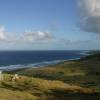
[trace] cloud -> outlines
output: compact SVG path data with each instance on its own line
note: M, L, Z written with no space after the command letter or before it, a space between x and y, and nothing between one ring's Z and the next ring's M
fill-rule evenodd
M78 0L78 6L80 18L80 25L79 25L82 30L86 32L99 33L100 33L100 0Z
M17 36L15 36L11 33L6 32L4 27L2 25L0 28L0 43L4 43L8 45L9 44L15 46L15 45L20 46L29 46L27 45L31 46L29 45L33 46L31 45L38 46L43 46L47 47L48 45L48 47L52 45L53 47L53 45L58 46L62 45L63 46L68 46L76 44L74 45L83 44L90 42L90 40L79 40L75 39L77 40L68 39L65 37L61 38L57 38L54 34L54 33L43 31L27 31L23 33L22 33L16 37Z
M19 33L21 34L17 36L18 37L14 36L14 34L6 32L5 29L5 27L4 26L0 26L0 42L3 43L21 43L22 44L26 43L30 44L28 43L42 44L47 43L51 43L54 39L55 38L53 34L49 32L43 31L45 32L39 31L35 31L37 32L33 31L28 31L23 33Z
M0 41L6 41L7 39L7 35L6 35L4 26L0 26Z
M61 43L65 45L69 45L76 44L74 45L79 44L83 44L91 42L91 40L77 40L79 39L75 40L68 39L62 38L64 39L60 39Z
M38 32L29 31L31 32L26 32L22 35L21 40L24 41L32 43L37 43L35 42L40 43L46 43L52 41L54 38L53 34L48 32L36 31Z

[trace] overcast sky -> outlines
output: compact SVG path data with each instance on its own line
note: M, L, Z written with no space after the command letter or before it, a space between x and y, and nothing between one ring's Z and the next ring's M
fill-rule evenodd
M95 50L100 49L100 0L0 0L0 50L86 50L90 49L91 50Z

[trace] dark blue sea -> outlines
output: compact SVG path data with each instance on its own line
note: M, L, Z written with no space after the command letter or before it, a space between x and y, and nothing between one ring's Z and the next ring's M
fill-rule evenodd
M64 50L60 51L54 50L54 51L52 50L50 51L0 51L0 70L12 70L21 68L32 67L36 68L39 67L50 65L59 63L63 62L67 60L78 59L82 57L87 55L87 51L66 51Z

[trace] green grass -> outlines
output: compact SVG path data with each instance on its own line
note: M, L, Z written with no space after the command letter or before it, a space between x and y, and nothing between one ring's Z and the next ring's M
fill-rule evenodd
M22 69L9 72L6 72L11 74L5 74L4 77L5 81L1 82L0 88L5 90L4 91L8 90L7 91L8 96L9 98L9 94L13 94L14 97L17 97L14 100L100 100L100 54L95 54L81 59L76 61L70 61L59 64L54 65L46 67L39 68L33 69L35 68ZM11 82L11 78L12 74L16 74L15 73L19 74L22 78L20 81L16 82ZM3 99L0 100L12 100L14 99L7 99ZM24 94L27 95L24 99ZM0 97L3 97L1 92L2 95ZM11 91L12 93L10 93Z
M79 96L81 96L86 97L84 96L91 98L89 97L94 97L93 95L95 95L95 98L98 97L100 97L98 92L96 90L92 89L79 86L72 84L68 84L61 81L53 80L48 80L37 78L28 77L24 76L21 76L21 79L16 82L12 82L11 80L11 76L13 75L8 74L4 74L4 78L5 78L4 80L0 82L0 100L66 100L66 98L73 98L71 99L75 98L75 100L79 100Z
M74 83L74 84L89 86L89 82L92 87L92 83L94 87L95 84L96 86L99 85L100 81L100 55L98 54L99 55L95 55L87 57L83 59L77 61L73 61L65 62L61 64L58 64L46 67L40 68L35 68L37 69L31 68L27 69L17 70L14 72L12 73L17 73L21 75L24 75L32 77L36 77L49 80L58 80L68 83Z
M0 88L0 100L36 100L36 97L26 92L17 91L9 90L11 89Z

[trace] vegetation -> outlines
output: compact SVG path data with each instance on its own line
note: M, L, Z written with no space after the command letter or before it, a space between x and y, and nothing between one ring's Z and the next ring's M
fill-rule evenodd
M18 70L11 72L9 73L17 73L21 75L24 75L32 77L36 77L45 79L50 80L58 80L62 81L66 83L74 84L84 86L82 85L86 86L90 85L91 82L91 86L94 85L99 85L100 81L100 54L96 54L98 55L94 55L88 56L79 60L75 61L70 61L59 64L54 65L46 67L38 68L35 69L33 68Z
M40 68L33 69L35 68L24 69L16 70L17 71L5 72L8 74L4 74L4 80L0 82L0 100L85 100L100 100L100 59L100 54L95 54L81 59L76 61L70 61L59 64L54 65ZM11 80L11 76L16 73L18 74L22 77L21 78L19 81L13 82Z
M3 82L2 80L0 83L0 100L66 100L66 98L70 98L72 100L74 97L75 99L73 100L80 100L79 95L83 97L85 97L85 95L89 98L91 98L92 95L95 95L96 99L99 95L95 90L87 88L82 87L75 85L70 85L66 83L59 81L54 81L46 80L38 78L34 78L22 76L21 79L15 82L11 81L11 77L12 75L5 74L4 77L5 78ZM88 93L88 97L87 95Z

